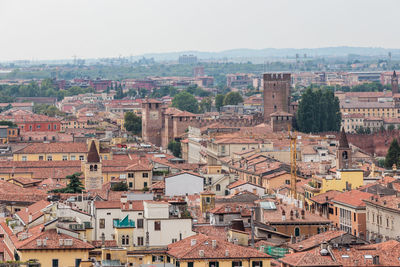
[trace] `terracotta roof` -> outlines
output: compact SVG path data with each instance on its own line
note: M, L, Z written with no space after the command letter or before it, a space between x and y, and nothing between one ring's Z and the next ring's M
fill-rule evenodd
M0 201L7 202L15 202L34 203L41 200L45 200L47 197L47 193L37 189L31 188L22 188L19 186L8 182L2 181L0 181Z
M76 249L80 249L89 250L95 248L91 244L70 236L61 233L57 233L56 229L50 229L52 230L47 230L37 235L32 239L28 242L18 247L18 250L45 250L60 249L65 250ZM37 240L46 240L46 246L40 245L39 247ZM65 239L66 240L72 240L72 244L70 245L65 244ZM61 245L61 239L64 241Z
M121 208L121 201L95 201L94 204L95 208L98 209L117 209Z
M326 192L312 197L311 200L319 204L324 204L329 202L335 197L338 195L342 194L344 192L333 190Z
M104 243L104 247L108 248L113 247L118 247L116 240L105 240ZM94 240L90 242L92 246L93 245L96 248L101 248L103 246L102 241L103 240Z
M154 190L157 189L165 189L165 182L163 181L159 181L155 183L150 186L150 189Z
M342 266L342 265L333 261L331 257L329 256L323 256L319 253L319 249L314 249L316 250L295 253L284 255L286 256L280 259L279 260L279 261L290 266L302 267L323 266Z
M224 204L220 205L209 211L210 213L215 214L241 214L242 217L250 217L251 215L251 211L242 204L232 203L228 203L230 204Z
M296 251L304 251L318 246L323 242L327 242L346 233L345 231L337 231L333 230L335 231L329 231L318 234L310 237L302 241L293 244L289 243L286 245Z
M87 151L87 147L85 143L71 142L72 143L62 142L59 142L55 143L33 143L13 153L16 154L27 154L48 153L86 153Z
M387 208L393 209L399 211L400 209L400 197L398 197L395 195L385 196L381 197L377 196L372 196L372 193L371 196L369 199L365 199L364 202L369 203L372 205L378 205ZM373 197L374 199L371 198Z
M244 247L237 245L233 244L229 242L218 239L214 239L205 235L201 234L196 234L198 235L191 236L184 239L175 243L168 245L168 249L167 253L172 256L179 260L192 259L238 259L261 258L272 258L270 256L252 248ZM204 256L200 255L200 251L204 252ZM213 239L216 245L213 248Z
M356 190L352 190L343 193L336 196L332 199L332 202L340 204L348 205L354 207L365 207L365 202L362 200L366 200L370 198L373 194Z
M24 225L26 225L30 223L29 219L29 215L33 216L31 217L32 221L34 221L40 217L44 215L45 214L41 211L49 205L51 204L51 203L45 200L41 200L29 206L28 207L17 212L16 214L22 221Z

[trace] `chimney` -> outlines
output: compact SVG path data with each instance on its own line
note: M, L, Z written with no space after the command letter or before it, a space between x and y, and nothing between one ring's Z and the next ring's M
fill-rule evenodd
M212 245L213 249L215 249L217 245L217 240L212 240Z
M229 257L229 250L225 250L225 256L228 257Z
M192 239L191 242L191 246L197 245L196 244L196 239Z
M199 250L199 255L200 257L204 257L204 250Z
M28 221L29 223L32 222L32 215L30 212L28 216Z

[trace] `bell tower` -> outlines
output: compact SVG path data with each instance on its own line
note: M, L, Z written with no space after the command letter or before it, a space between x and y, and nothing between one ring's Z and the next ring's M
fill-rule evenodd
M346 134L344 130L344 128L342 128L342 130L340 134L339 143L336 154L336 162L337 160L336 169L339 170L346 169L350 169L351 167L352 157L352 153L351 148L350 148L348 143Z
M391 76L391 81L392 95L397 94L399 92L398 77L395 71L394 70L392 77Z
M87 157L87 160L82 162L82 170L84 174L85 180L85 188L86 190L97 189L101 189L103 184L102 166L101 159L99 155L98 146L97 148L95 140L90 140L90 146Z

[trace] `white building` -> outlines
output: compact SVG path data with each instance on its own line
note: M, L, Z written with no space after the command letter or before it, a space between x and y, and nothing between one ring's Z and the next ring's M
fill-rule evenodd
M188 172L184 172L166 177L165 178L165 196L172 196L189 195L198 194L204 190L204 177L198 174Z

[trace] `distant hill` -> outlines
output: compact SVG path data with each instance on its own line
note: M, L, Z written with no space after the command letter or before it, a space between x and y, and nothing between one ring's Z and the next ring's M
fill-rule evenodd
M350 55L371 56L387 56L390 51L394 57L395 56L400 57L400 49L389 49L377 47L352 47L344 46L340 47L307 48L302 49L286 48L278 49L274 48L258 49L238 49L226 50L218 52L185 51L162 53L149 53L134 57L137 58L143 57L150 58L152 57L156 60L177 60L180 55L187 54L191 54L196 56L200 59L222 59L226 58L230 59L235 58L272 58L295 57L297 53L302 58L306 53L307 57L342 57Z

